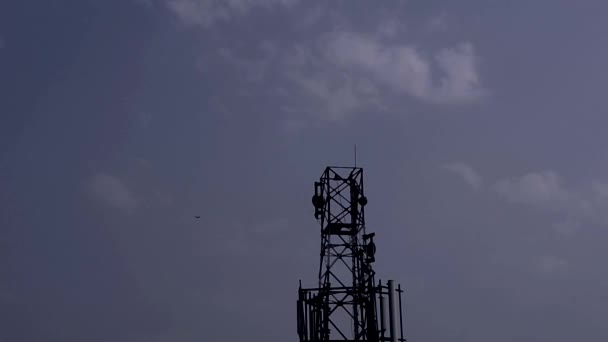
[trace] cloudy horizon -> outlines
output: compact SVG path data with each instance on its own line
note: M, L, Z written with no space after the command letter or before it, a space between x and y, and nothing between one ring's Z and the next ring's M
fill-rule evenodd
M507 342L593 340L608 338L608 328L600 321L608 312L603 293L608 289L608 274L601 269L608 232L608 169L604 87L608 49L603 43L608 5L594 0L578 2L400 1L206 0L173 0L79 1L59 0L0 3L0 230L0 317L0 342L41 341L193 341L210 340L297 341L295 309L298 282L316 284L320 241L310 199L325 165L353 165L353 146L357 145L357 164L365 169L367 228L377 233L377 277L397 280L405 289L405 330L407 341Z

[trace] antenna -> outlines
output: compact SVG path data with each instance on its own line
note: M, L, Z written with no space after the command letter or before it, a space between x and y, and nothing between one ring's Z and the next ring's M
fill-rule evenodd
M354 144L354 167L358 166L357 165L357 146L358 145Z
M363 179L363 169L354 167L327 167L318 181L314 182L314 193L312 200L314 215L319 224L321 233L321 250L319 263L318 288L298 288L297 315L297 331L300 342L406 342L403 336L401 287L391 280L387 283L376 280L373 265L375 261L376 246L374 240L375 232L367 233L365 222L365 207L368 201L364 194Z

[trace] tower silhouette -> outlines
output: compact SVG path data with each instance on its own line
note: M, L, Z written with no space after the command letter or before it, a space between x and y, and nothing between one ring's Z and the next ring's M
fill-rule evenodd
M373 341L404 342L402 322L401 297L402 290L399 284L396 289L394 281L390 280L385 284L380 281L376 284L372 265L375 261L376 247L374 241L375 233L367 233L365 223L365 207L368 201L364 194L363 179L363 169L355 167L326 167L319 181L314 183L314 194L312 198L315 218L319 221L321 228L321 248L318 279L318 288L303 288L300 281L299 294L297 304L297 329L300 341Z

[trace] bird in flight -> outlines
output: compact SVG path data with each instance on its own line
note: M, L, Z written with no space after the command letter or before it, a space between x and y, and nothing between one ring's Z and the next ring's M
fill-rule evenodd
M195 216L196 219L199 219L201 217L199 216Z

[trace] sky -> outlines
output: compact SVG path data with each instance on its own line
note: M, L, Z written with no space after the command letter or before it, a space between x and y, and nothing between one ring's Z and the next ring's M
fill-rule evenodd
M296 305L298 281L314 287L318 271L320 236L311 201L313 185L327 165L353 166L353 146L357 144L357 166L364 167L367 229L375 232L377 277L396 280L404 287L404 333L410 342L525 342L606 341L608 330L602 319L608 315L608 274L601 266L608 256L608 162L606 120L607 2L594 0L464 1L144 0L27 0L0 2L0 277L0 342L61 341L296 341Z

